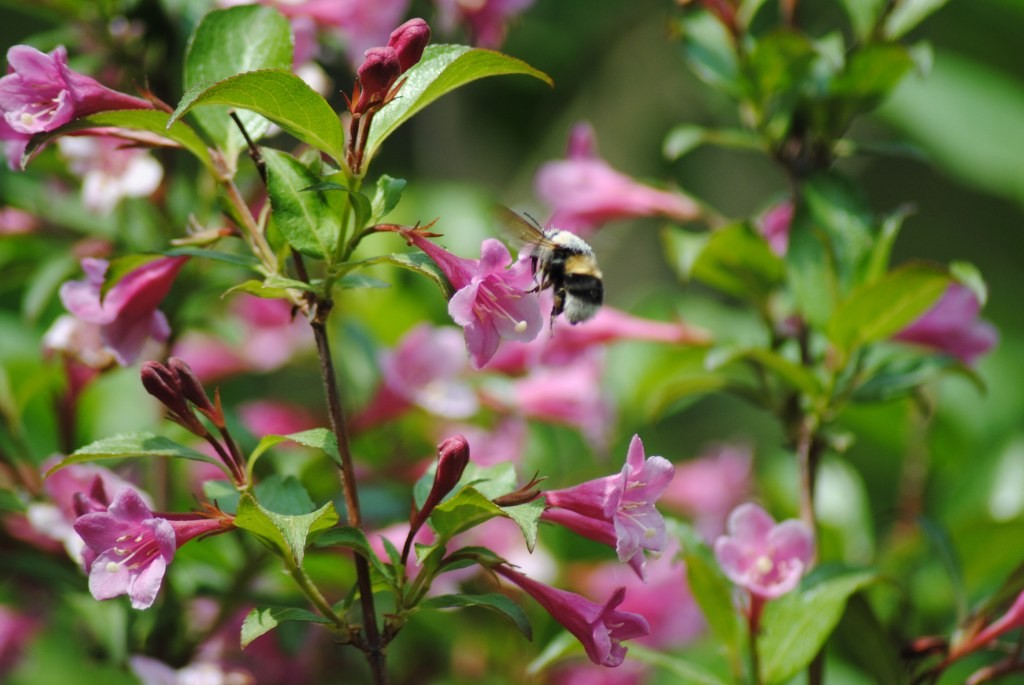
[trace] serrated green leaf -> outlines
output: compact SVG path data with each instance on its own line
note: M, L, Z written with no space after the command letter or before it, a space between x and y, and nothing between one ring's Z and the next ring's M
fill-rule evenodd
M299 140L330 155L338 164L344 163L344 136L339 117L324 98L311 88L299 77L287 70L262 69L237 74L212 84L197 84L185 93L168 121L169 125L195 107L213 105L225 105L250 111L265 117Z
M295 621L330 624L329 620L319 615L304 609L289 607L255 607L247 614L242 624L240 637L242 650L256 639L276 628L281 624L286 622Z
M441 291L446 300L451 298L454 293L454 289L442 271L426 254L410 252L408 253L393 253L379 256L351 263L350 266L357 268L364 266L380 264L388 264L412 271L425 276L431 280Z
M280 151L264 148L263 155L267 168L267 186L269 199L273 210L273 220L289 245L304 254L331 262L336 256L341 238L341 224L340 215L334 211L323 190L306 190L322 182L319 177L293 157Z
M353 209L355 216L353 223L357 231L365 227L369 221L372 213L371 202L363 193L352 189L347 186L332 180L325 180L302 190L307 191L341 191L345 193ZM331 178L337 178L341 174L336 174Z
M258 482L254 488L255 496L265 510L278 514L294 516L308 514L314 510L315 506L306 489L296 477L292 475L283 476L279 474L274 474Z
M378 222L396 207L407 184L405 179L392 177L384 173L377 181L375 193L372 202L372 215L374 222Z
M550 77L522 61L498 52L461 45L428 45L420 61L403 74L404 83L393 100L382 108L373 118L367 138L362 168L356 173L363 174L367 165L384 141L403 123L435 100L454 89L481 78L502 75L522 74L539 79L551 85Z
M481 607L495 612L507 619L528 639L532 639L532 629L526 614L517 604L507 597L498 593L489 593L476 595L465 594L451 595L441 595L428 598L419 604L419 608L423 609L434 610L450 608Z
M878 575L872 571L855 571L828 578L819 582L809 577L801 588L766 604L762 620L762 629L758 639L759 650L762 657L762 675L766 684L783 683L810 664L838 623L850 597L876 580Z
M466 486L436 507L430 515L429 522L441 541L446 541L459 533L474 527L494 517L503 515L503 510L471 486Z
M245 5L209 12L202 20L189 40L186 50L183 78L185 91L213 84L240 73L263 69L290 70L292 63L292 41L290 24L276 9L257 5ZM231 164L246 144L243 136L228 115L229 108L225 106L210 106L195 111L190 114L214 142L223 147ZM260 115L243 110L237 114L252 140L257 140L269 129L269 121Z
M264 435L249 457L248 462L248 469L251 476L255 462L269 449L285 441L290 441L322 451L330 457L336 464L341 465L341 461L336 438L333 432L325 428L315 428L286 435Z
M189 459L213 464L225 471L225 466L220 460L187 447L165 437L149 433L131 433L116 435L96 441L80 448L47 471L46 476L72 464L110 459L146 457L168 457Z
M525 504L509 507L502 507L503 512L518 525L523 534L529 552L533 552L536 544L539 522L546 506L542 496Z
M311 534L334 526L338 521L338 516L334 508L333 503L329 502L316 511L303 515L282 515L268 510L261 506L251 494L245 492L240 499L235 524L239 528L251 532L291 565L301 567L308 538Z
M876 281L856 289L836 310L827 328L828 336L840 351L848 353L860 345L888 338L907 326L920 316L939 299L950 283L950 276L945 270L937 266L921 263L912 263L894 270Z
M772 251L767 241L746 224L733 224L711 233L693 263L690 273L692 278L742 299L765 299L784 282L785 268L784 261Z
M191 127L180 121L170 125L168 113L158 110L138 109L140 110L116 110L101 112L85 117L76 119L54 130L33 136L22 155L21 163L22 169L31 158L41 148L54 139L66 134L102 127L113 127L146 132L160 137L180 146L191 153L208 169L214 169L207 146Z

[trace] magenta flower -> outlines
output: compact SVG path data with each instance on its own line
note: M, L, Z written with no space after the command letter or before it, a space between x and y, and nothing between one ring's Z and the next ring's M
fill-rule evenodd
M978 299L968 287L959 283L952 283L934 306L918 319L892 338L896 340L926 346L957 358L965 364L971 365L981 356L989 351L998 341L998 332L993 325L978 318L980 307Z
M116 494L107 511L88 513L79 517L73 527L87 545L84 555L86 569L89 574L89 589L94 598L102 600L125 594L130 597L133 608L146 609L152 605L160 588L167 566L173 559L176 549L195 537L225 531L232 526L230 519L223 515L212 517L199 514L176 515L174 520L155 515L133 488L123 488Z
M667 542L664 519L655 507L655 502L673 478L674 466L660 455L646 458L641 440L635 435L630 444L625 465L619 474L596 479L569 488L544 492L547 508L542 517L546 520L561 524L584 536L606 544L614 543L619 560L630 563L639 576L644 576L644 550L660 555Z
M793 590L809 567L814 554L814 534L803 521L791 519L778 524L763 508L753 503L745 503L736 508L729 517L726 535L719 537L714 544L715 555L722 569L732 582L750 592L752 597L763 600L776 598Z
M701 210L692 199L681 193L664 191L640 183L614 169L596 155L593 130L588 124L577 124L571 133L566 159L546 163L538 172L535 181L535 191L553 210L549 225L580 233L590 232L610 220L632 217L661 216L678 221L689 221L699 216Z
M34 134L54 130L74 119L107 110L152 108L152 103L107 88L91 78L69 70L66 50L61 45L48 54L26 45L15 45L7 51L8 73L0 79L0 140L6 141L6 153L9 165L12 169L18 166L28 142Z
M477 46L492 49L498 49L505 39L506 25L510 19L526 10L533 4L534 0L435 0L440 24L449 34L457 24L464 24L470 32L471 42Z
M156 308L169 292L175 277L189 257L160 258L143 265L130 272L101 297L101 290L108 263L104 260L89 258L81 260L87 280L67 282L60 288L60 296L66 308L82 321L99 326L101 340L122 366L130 365L138 358L148 338L162 343L168 339L170 330L166 317Z
M622 645L623 641L649 635L650 627L642 615L616 610L625 598L625 588L618 588L604 605L598 604L574 593L550 587L529 578L504 565L493 566L494 571L517 585L532 597L557 621L561 624L579 640L591 661L602 666L617 667L623 662L627 649Z
M430 241L420 230L402 230L402 235L416 245L438 265L456 291L449 302L449 314L456 323L464 328L464 338L474 368L482 368L495 353L501 339L528 341L535 337L543 325L537 297L527 292L534 284L534 277L529 258L526 254L513 263L507 248L498 240L486 239L481 246L481 259L474 260L457 257Z

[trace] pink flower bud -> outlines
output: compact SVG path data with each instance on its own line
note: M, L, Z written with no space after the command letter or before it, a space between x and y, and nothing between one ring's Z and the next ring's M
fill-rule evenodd
M395 50L403 73L420 60L424 50L430 39L431 33L429 25L422 19L414 18L402 24L391 33L387 46Z
M353 114L364 114L372 108L379 107L384 103L389 92L401 73L401 67L398 55L393 47L379 47L366 50L364 61L357 71L357 78L359 86L359 95L352 107Z
M403 562L408 556L413 539L420 528L443 498L456 486L469 462L469 443L463 435L456 435L446 439L438 445L438 462L431 489L420 510L414 510L410 522L410 530L405 543L402 556Z

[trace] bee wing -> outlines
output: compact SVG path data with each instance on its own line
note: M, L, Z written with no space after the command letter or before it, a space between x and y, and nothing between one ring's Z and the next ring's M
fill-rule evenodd
M519 245L538 245L550 247L556 246L546 236L543 230L536 223L532 223L507 207L500 205L496 205L494 213L498 224L504 234Z

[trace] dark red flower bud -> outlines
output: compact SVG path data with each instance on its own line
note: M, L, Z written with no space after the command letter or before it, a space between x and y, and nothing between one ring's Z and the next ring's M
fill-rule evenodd
M390 35L388 46L395 50L403 73L420 60L424 50L430 39L431 33L429 25L422 19L414 18L404 23L393 31Z
M216 413L214 406L200 382L188 364L182 359L172 356L168 361L168 367L175 375L183 396L211 419Z
M402 558L403 564L408 556L412 542L418 530L429 517L433 510L458 483L469 462L469 446L465 436L457 435L447 438L438 445L438 461L431 489L419 511L413 511L410 521L410 529L403 549Z
M143 364L140 371L141 381L146 391L157 399L172 412L176 412L184 405L180 386L176 374L162 364L152 361L148 361Z
M357 71L357 77L359 88L359 94L358 98L352 107L353 114L362 114L374 107L383 104L391 88L400 76L401 68L397 52L392 47L379 47L366 50L364 61Z

